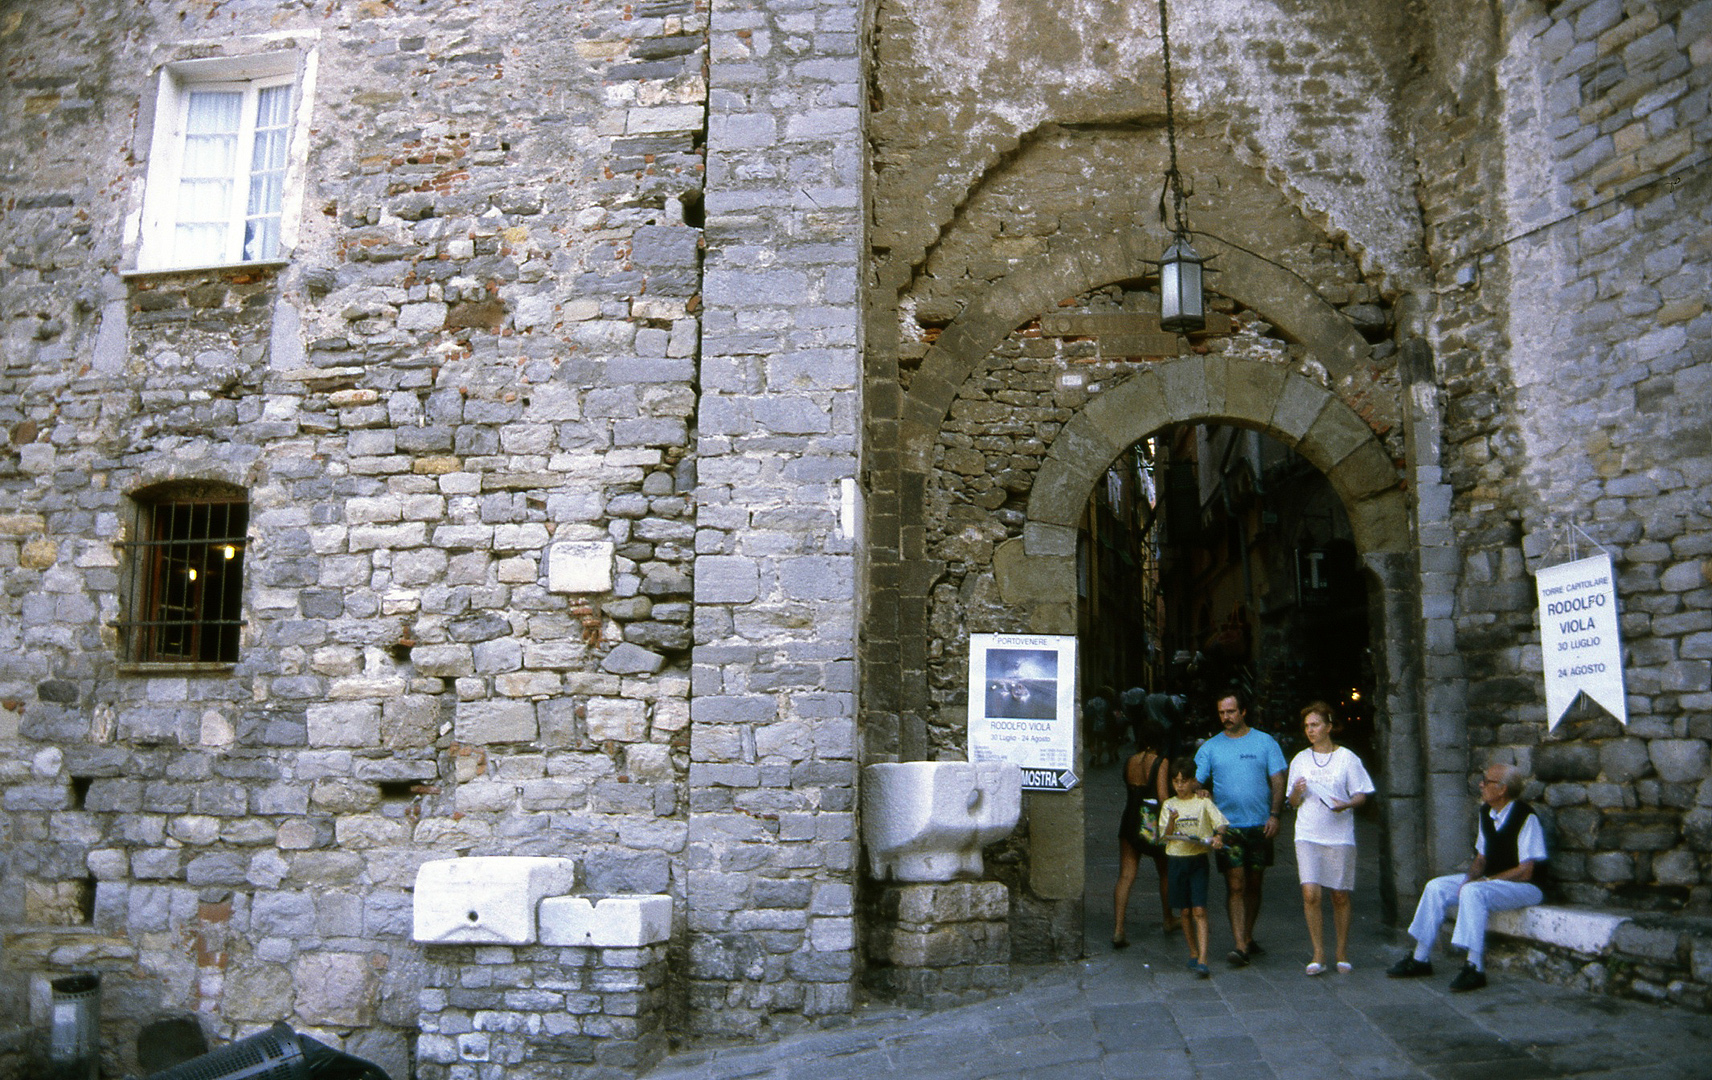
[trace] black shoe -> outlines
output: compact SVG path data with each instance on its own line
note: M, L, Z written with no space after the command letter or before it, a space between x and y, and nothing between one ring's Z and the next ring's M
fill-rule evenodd
M1113 939L1112 943L1111 943L1114 950L1121 950L1129 947L1130 944L1126 938L1124 939Z
M1389 978L1407 978L1433 975L1433 967L1430 961L1420 961L1409 955L1388 968L1386 973Z
M1487 979L1483 972L1476 968L1471 964L1466 964L1448 986L1452 992L1464 992L1484 988L1487 984Z
M1246 951L1250 958L1257 957L1265 954L1266 950L1257 942L1252 939Z
M1250 961L1249 954L1243 950L1239 949L1233 949L1227 956L1227 962L1234 967L1243 967L1248 965Z

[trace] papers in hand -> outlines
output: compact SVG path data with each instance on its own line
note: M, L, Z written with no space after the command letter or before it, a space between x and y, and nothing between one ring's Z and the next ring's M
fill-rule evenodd
M1306 781L1308 794L1327 808L1334 811L1337 809L1337 797L1333 791L1325 785L1311 780Z

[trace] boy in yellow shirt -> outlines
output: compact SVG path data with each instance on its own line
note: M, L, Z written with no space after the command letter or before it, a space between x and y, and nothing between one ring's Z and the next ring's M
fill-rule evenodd
M1228 822L1196 781L1194 759L1186 757L1173 762L1172 783L1176 796L1167 800L1161 808L1162 835L1168 860L1168 897L1170 908L1181 911L1184 934L1191 955L1187 966L1200 978L1211 977L1207 961L1209 945L1209 926L1206 903L1210 875L1208 849L1221 849Z

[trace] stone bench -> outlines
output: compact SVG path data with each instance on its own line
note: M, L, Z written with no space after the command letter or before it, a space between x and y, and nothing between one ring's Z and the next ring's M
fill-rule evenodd
M1545 904L1492 914L1488 924L1488 964L1499 968L1524 973L1551 983L1622 997L1672 1003L1701 1012L1712 1012L1712 919L1663 913L1616 911L1562 905Z

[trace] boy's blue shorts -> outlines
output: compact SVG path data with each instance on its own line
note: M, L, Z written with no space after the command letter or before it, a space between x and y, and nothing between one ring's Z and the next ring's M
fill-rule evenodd
M1208 856L1203 854L1196 856L1168 856L1167 882L1169 907L1174 911L1190 908L1206 908L1210 873Z

